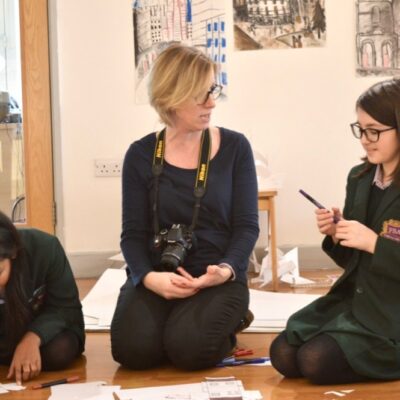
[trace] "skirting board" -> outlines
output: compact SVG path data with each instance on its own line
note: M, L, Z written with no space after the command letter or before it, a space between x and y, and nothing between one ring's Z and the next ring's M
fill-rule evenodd
M123 266L123 263L118 261L109 260L110 257L118 253L118 250L114 251L77 253L67 253L75 278L97 278L108 268L114 268ZM299 261L300 269L336 268L336 264L317 246L303 246L299 246ZM256 248L256 255L259 262L261 262L262 258L265 254L264 248ZM280 246L280 248L284 253L293 248L295 246Z

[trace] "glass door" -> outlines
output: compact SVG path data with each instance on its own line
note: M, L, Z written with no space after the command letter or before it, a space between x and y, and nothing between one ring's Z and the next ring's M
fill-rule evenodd
M12 218L15 223L33 227L52 233L55 229L55 209L53 189L53 172L50 91L49 45L48 28L48 0L0 0L0 209Z
M7 214L14 221L20 223L26 222L25 198L25 178L22 112L21 60L20 45L19 2L15 0L0 0L0 210Z

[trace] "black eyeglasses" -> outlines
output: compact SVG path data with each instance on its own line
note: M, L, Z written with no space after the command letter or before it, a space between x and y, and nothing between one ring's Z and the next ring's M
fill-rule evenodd
M362 135L364 134L367 139L371 142L378 142L381 133L391 130L396 129L397 128L391 127L387 128L379 130L380 129L368 128L363 128L357 123L351 123L350 126L353 134L355 138L360 139L361 139Z
M201 105L205 104L208 100L210 96L215 100L218 99L222 92L223 86L218 84L213 84L207 92L206 94L198 96L196 99L196 100L200 106Z

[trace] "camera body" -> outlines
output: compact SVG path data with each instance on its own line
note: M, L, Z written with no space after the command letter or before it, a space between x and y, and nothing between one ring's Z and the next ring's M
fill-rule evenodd
M161 265L165 271L175 271L178 266L182 265L187 254L196 244L196 240L193 232L184 225L182 224L173 224L170 229L162 229L154 238L154 247L163 249L161 253Z

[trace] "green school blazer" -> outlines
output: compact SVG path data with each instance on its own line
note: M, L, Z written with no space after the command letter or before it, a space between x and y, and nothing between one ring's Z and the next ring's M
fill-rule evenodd
M71 330L78 336L80 344L80 350L84 351L85 335L82 308L76 283L63 248L56 237L35 229L19 229L28 260L29 271L26 271L25 286L31 307L35 316L27 329L37 334L40 338L43 346L50 341L59 333L64 330Z
M369 253L335 244L329 236L323 242L323 248L330 257L341 267L345 270L343 274L332 287L328 294L318 299L307 307L291 317L293 323L289 320L288 326L296 325L301 331L301 316L307 315L308 320L316 327L324 325L330 318L348 308L357 321L368 330L392 340L400 341L400 189L392 184L386 191L378 207L375 211L369 227L379 235L374 254ZM343 210L344 219L357 221L366 225L368 201L370 191L376 168L373 168L363 176L357 177L358 173L363 169L363 164L355 167L350 171L347 182L345 206Z

